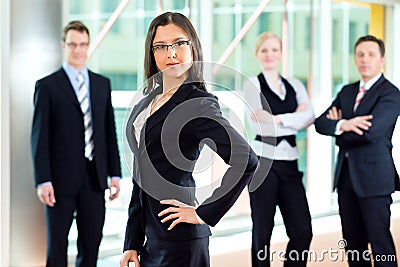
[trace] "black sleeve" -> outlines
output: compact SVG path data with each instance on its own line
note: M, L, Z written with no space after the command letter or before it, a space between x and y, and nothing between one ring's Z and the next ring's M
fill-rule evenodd
M362 145L369 143L373 143L385 136L389 130L392 130L396 122L400 112L400 92L397 88L393 88L385 87L387 88L382 88L382 92L379 98L369 114L373 115L373 119L371 120L372 126L368 130L363 132L363 135L359 135L353 132L346 132L336 137L336 144L341 148L345 149Z
M109 172L108 174L110 177L115 176L121 177L120 159L118 146L116 134L114 111L111 100L111 90L110 81L111 80L107 79L108 86L107 95L107 100L106 123L106 130L108 157L108 168Z
M211 196L202 203L197 209L197 214L209 225L214 226L232 206L251 179L256 169L258 161L257 157L248 144L223 116L220 110L217 99L210 97L201 97L196 105L197 115L196 119L192 121L193 132L199 141L208 140L212 142L211 148L230 166L222 178L221 186L214 191Z
M335 100L332 103L329 107L329 108L324 111L314 122L316 131L322 135L335 136L336 128L336 126L338 122L338 120L333 120L329 119L326 117L329 112L329 110L335 107L338 109L342 109L340 99L340 94L342 93L339 93Z
M50 98L45 84L38 80L35 85L34 102L34 110L31 134L31 151L33 160L35 181L36 186L44 182L51 181L52 177L50 158L50 146L49 148L50 139L49 135L50 131Z
M133 179L133 187L132 192L131 199L128 210L128 218L125 235L124 247L123 251L129 250L133 250L140 251L144 245L145 235L142 223L142 208L139 197L140 191L141 190L135 181Z

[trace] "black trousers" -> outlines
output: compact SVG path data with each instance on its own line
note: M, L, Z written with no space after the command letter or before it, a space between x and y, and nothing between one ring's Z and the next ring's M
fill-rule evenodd
M251 250L253 267L270 266L270 260L274 261L279 260L277 253L270 259L270 241L274 224L274 218L276 210L276 206L279 206L289 240L286 250L286 260L283 266L306 266L309 246L312 238L311 218L304 188L302 182L302 174L298 169L297 161L273 161L271 168L268 173L263 166L269 166L271 163L269 159L260 158L260 166L255 175L258 180L262 174L266 178L255 191L250 193L251 215L253 223L252 236L252 248Z
M338 186L338 193L339 211L341 220L343 237L347 244L346 249L349 266L354 267L368 267L372 266L372 259L375 267L397 267L395 246L390 231L390 218L391 214L390 207L392 200L391 195L361 198L357 196L353 189L347 160L345 160L342 168ZM372 258L367 244L370 243L372 250ZM372 177L378 179L380 177Z
M209 237L182 241L168 241L149 239L146 242L140 256L140 266L143 267L210 267L209 248Z
M54 207L50 207L46 206L47 246L47 260L46 267L67 267L67 263L68 235L75 215L78 233L77 242L77 247L78 253L76 263L76 267L96 267L99 247L102 237L102 233L105 217L105 204L104 193L100 188L97 181L97 174L94 161L91 162L87 161L87 170L82 176L82 186L77 195L59 195L56 194L56 202Z

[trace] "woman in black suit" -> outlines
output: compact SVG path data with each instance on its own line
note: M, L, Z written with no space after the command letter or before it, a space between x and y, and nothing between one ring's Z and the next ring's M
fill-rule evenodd
M208 225L214 226L231 207L250 180L256 168L257 158L247 143L222 116L216 97L206 91L203 78L202 49L197 35L190 21L183 14L167 12L155 18L149 27L145 45L145 75L148 80L144 98L134 107L127 123L127 136L130 147L134 155L133 172L133 187L125 238L124 253L120 262L121 267L127 266L129 262L135 262L136 267L163 266L198 266L204 267L209 266L208 240L211 233ZM221 185L201 204L197 203L195 195L196 185L192 175L194 166L205 143L230 166L223 176Z

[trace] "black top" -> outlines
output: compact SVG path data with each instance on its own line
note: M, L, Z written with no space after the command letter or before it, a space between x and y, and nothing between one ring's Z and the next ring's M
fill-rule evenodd
M295 112L298 105L295 91L291 84L285 79L282 76L281 79L285 86L286 90L286 95L283 101L277 94L272 91L267 82L263 74L261 73L257 76L260 83L261 92L260 93L261 102L264 109L274 115L282 114L287 113L291 113ZM271 145L278 145L282 140L286 140L292 147L296 147L296 139L295 135L284 136L274 137L270 137L257 135L255 139Z
M257 76L260 83L261 92L260 96L262 100L262 105L265 110L270 111L274 115L282 114L287 113L294 113L298 105L296 97L296 93L294 89L287 80L282 77L281 78L285 86L286 90L286 95L284 101L275 93L271 90L263 74L261 73Z

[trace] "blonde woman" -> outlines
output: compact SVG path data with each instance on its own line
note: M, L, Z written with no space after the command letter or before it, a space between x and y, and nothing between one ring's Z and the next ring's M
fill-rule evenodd
M257 135L251 145L260 159L260 167L257 171L249 188L250 193L251 213L253 223L252 238L252 266L270 266L269 250L271 236L274 225L274 217L277 205L279 207L283 218L289 240L286 250L286 258L284 266L306 266L308 249L312 238L311 218L304 188L302 182L303 173L298 170L298 162L299 154L296 145L296 134L298 130L305 129L314 122L314 115L305 88L298 79L286 79L278 72L282 55L282 47L281 40L275 33L265 32L258 37L256 44L255 55L261 66L261 73L257 76L252 77L244 85L245 98L252 110L247 113L249 121Z

